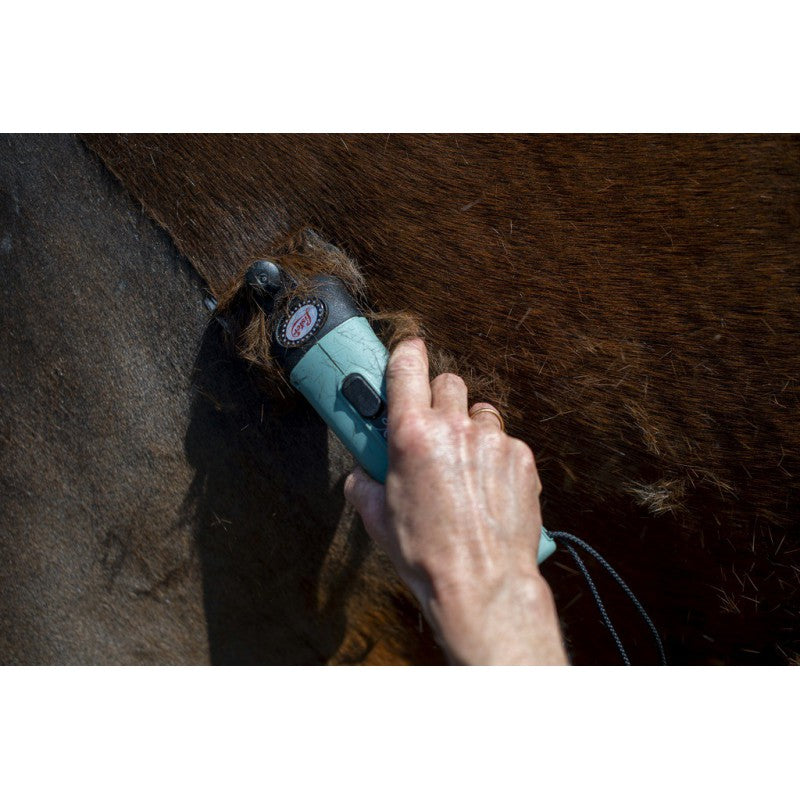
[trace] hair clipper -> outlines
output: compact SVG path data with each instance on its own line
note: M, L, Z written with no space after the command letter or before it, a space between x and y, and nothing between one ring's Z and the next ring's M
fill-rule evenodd
M342 281L332 276L322 275L313 279L307 291L293 298L273 324L272 353L293 386L299 390L368 474L381 483L385 482L388 465L386 385L385 376L389 353L376 335ZM270 314L279 295L293 288L293 282L275 263L261 260L254 263L248 271L245 280L257 302ZM539 564L555 551L555 542L543 527L539 543L538 560Z

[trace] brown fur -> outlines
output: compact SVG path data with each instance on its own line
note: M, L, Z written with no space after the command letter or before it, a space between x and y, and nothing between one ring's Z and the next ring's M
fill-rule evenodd
M583 535L610 557L651 609L673 660L689 662L770 662L798 649L800 546L798 535L800 352L800 143L797 137L721 136L92 136L87 141L161 224L221 297L236 282L240 269L298 227L310 226L360 263L371 305L382 312L402 310L420 320L432 345L508 385L508 429L534 446L545 489L545 523ZM578 662L614 659L579 579L561 554L545 568L561 605L567 635ZM610 606L625 620L623 600Z

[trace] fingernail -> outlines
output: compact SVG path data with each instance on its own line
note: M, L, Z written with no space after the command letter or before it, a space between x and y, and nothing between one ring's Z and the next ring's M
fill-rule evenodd
M346 500L350 501L350 497L354 487L356 479L354 474L352 473L346 477L344 484L344 492Z

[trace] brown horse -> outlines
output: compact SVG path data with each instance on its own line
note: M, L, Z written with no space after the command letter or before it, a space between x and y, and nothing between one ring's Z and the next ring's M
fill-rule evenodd
M92 136L88 143L160 223L218 296L231 288L250 259L272 252L290 231L309 225L354 258L364 273L370 304L381 311L410 310L422 323L432 344L506 387L509 428L535 450L544 486L544 524L582 535L610 559L649 608L674 663L784 663L798 652L798 452L800 143L793 137L326 136L322 137ZM146 296L156 311L123 340L200 341L183 449L191 480L179 504L151 508L149 539L140 541L132 530L113 539L102 573L117 571L116 595L92 595L95 609L116 601L135 564L162 610L177 588L201 585L210 656L213 661L419 663L441 658L413 603L341 503L341 482L350 460L301 403L278 403L256 389L245 368L222 350L217 325L200 337L168 298L179 280L163 267ZM555 592L571 655L576 663L614 662L614 649L569 558L560 552L543 569ZM601 590L637 662L655 658L652 642L621 594L601 581ZM192 532L179 568L158 570L170 541L168 519ZM198 652L164 647L157 656L125 655L132 660L193 660ZM89 362L95 375L111 368L113 354L101 349ZM199 641L196 607L185 635ZM92 658L76 633L75 658ZM71 542L63 560L81 563Z

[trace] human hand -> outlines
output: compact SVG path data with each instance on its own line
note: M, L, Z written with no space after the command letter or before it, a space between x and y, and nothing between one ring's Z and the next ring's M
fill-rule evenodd
M387 370L389 469L385 487L358 469L345 481L345 495L358 511L370 536L387 552L402 579L414 593L452 662L472 664L567 664L552 595L535 562L542 521L538 498L541 488L531 449L502 432L499 415L492 413L468 414L467 387L460 377L446 373L429 382L426 344L419 339L402 342L392 353ZM488 403L479 403L469 411L492 410Z

